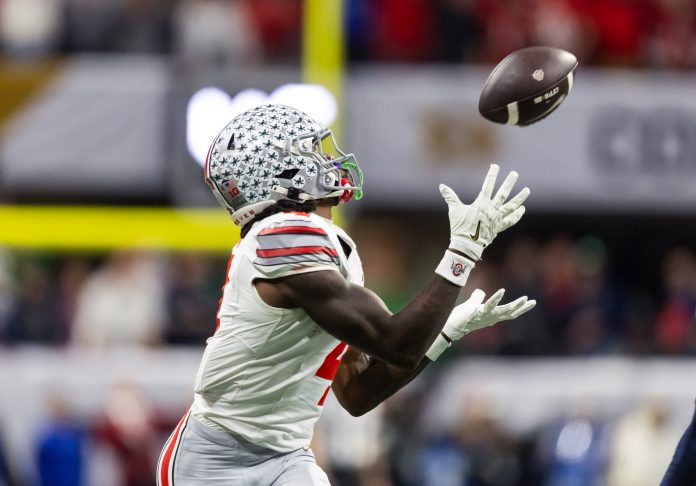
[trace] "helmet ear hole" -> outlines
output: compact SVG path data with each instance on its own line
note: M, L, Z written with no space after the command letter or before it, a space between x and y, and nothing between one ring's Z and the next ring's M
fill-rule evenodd
M324 177L324 184L328 186L335 186L337 182L337 178L335 174L331 172L328 172Z

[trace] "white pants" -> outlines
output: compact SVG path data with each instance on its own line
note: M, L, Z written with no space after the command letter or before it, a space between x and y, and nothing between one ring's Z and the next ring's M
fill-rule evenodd
M162 450L157 469L157 486L228 486L232 485L249 486L329 486L328 478L317 464L313 453L309 450L299 449L289 453L282 453L254 445L238 437L207 427L199 422L188 413L177 426Z

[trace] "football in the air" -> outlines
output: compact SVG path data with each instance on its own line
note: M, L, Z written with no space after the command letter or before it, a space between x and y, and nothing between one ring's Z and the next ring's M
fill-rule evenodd
M490 74L485 84L479 100L479 112L488 120L502 124L526 126L545 118L557 108L567 96L572 87L575 73L578 63L574 55L562 49L552 47L538 46L520 49L510 54L501 61Z

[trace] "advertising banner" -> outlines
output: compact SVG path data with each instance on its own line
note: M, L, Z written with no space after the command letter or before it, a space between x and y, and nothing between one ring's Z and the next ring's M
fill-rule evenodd
M479 95L488 74L488 68L423 66L394 67L374 66L351 69L347 76L342 103L338 103L338 116L342 121L341 146L355 154L366 175L363 207L420 208L442 204L437 185L445 182L467 199L475 197L490 162L500 163L503 174L514 169L520 173L518 187L529 186L533 192L527 206L545 211L604 212L622 211L688 213L696 210L696 75L678 73L579 69L571 94L551 116L529 127L498 125L485 120L476 109ZM198 152L205 153L207 135L195 137L220 111L220 118L245 92L262 101L288 83L298 82L296 70L272 68L181 71L163 59L85 57L72 60L55 70L36 93L0 112L0 190L12 195L115 195L126 198L168 194L171 201L182 206L215 204L203 182L191 142L200 139ZM193 111L194 97L214 92L226 101Z
M490 162L500 163L503 172L515 169L520 173L519 188L526 184L533 191L528 206L552 210L575 210L696 211L696 78L692 75L580 70L570 95L559 109L548 118L528 127L499 126L482 118L477 111L478 97L487 75L486 70L372 70L354 74L350 79L346 109L349 149L355 152L366 174L365 204L397 206L417 206L439 202L438 183L447 183L466 197L475 197Z

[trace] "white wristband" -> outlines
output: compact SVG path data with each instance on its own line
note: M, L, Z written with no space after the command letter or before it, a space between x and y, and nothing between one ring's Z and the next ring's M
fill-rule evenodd
M475 265L473 261L463 256L448 250L447 250L443 258L434 272L452 283L462 287L465 285L471 271Z
M428 350L425 355L430 361L434 361L447 349L451 346L451 341L447 341L441 332L435 340Z

